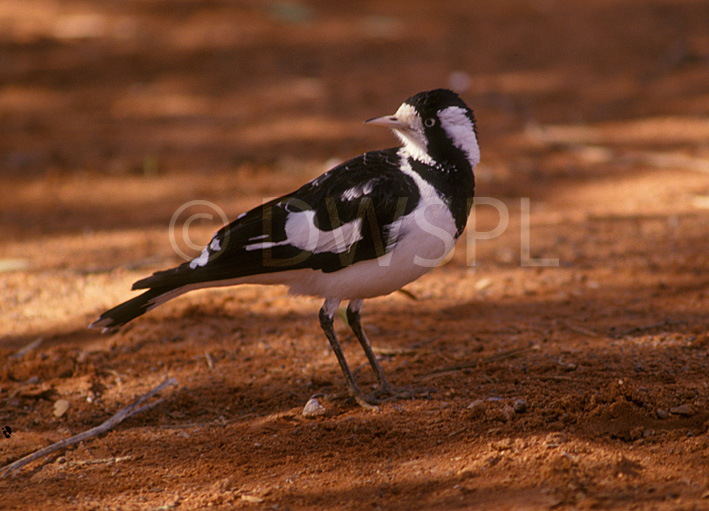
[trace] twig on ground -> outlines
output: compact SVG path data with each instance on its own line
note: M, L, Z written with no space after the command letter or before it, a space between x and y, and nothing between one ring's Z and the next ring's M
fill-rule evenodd
M123 461L127 461L132 459L131 454L126 456L114 457L109 458L84 460L68 462L67 465L72 466L94 465L97 464L112 464L117 463Z
M434 378L454 373L462 370L476 368L478 365L502 360L515 357L522 354L537 350L539 348L535 345L531 346L516 348L478 360L478 361L451 366L442 368L416 378L417 381L427 381Z
M639 333L647 330L651 330L662 327L674 325L680 325L685 322L679 321L664 320L664 321L652 324L641 326L634 327L617 333L613 337L618 338L635 333Z
M580 326L574 325L566 321L562 321L561 324L570 330L580 334L592 337L599 337L602 335L597 332Z
M26 354L40 346L44 340L44 338L40 337L35 340L31 342L24 346L14 354L10 355L10 358L15 360L23 358Z
M222 419L199 423L168 424L159 426L162 429L176 429L209 428L218 427L242 421L257 416L253 413L247 413L242 415L228 419Z
M534 351L538 351L539 349L538 345L529 345L531 346L515 348L495 355L492 355L481 360L482 363L488 363L516 357L516 356Z
M374 347L372 348L375 355L382 356L386 356L407 355L415 353L415 349L392 347L381 346L379 347Z
M205 351L204 355L209 369L212 370L214 369L214 362L210 353L208 352L210 351Z
M176 378L170 378L165 380L159 385L148 392L129 405L120 410L110 418L103 423L91 429L68 438L64 439L33 453L26 456L10 464L0 468L0 477L5 478L9 473L14 473L24 466L33 461L64 448L75 444L87 439L97 436L109 430L127 418L133 415L150 408L163 401L162 399L146 405L140 406L148 399L170 385L176 384Z

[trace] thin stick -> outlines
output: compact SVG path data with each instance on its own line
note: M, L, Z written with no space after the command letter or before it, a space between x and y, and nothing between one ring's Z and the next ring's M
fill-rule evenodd
M615 338L619 338L630 334L643 332L644 331L662 327L666 326L679 325L685 323L681 321L672 321L667 319L663 321L658 323L657 323L634 327L620 332L614 335Z
M101 464L113 464L124 461L131 460L132 456L128 454L127 456L107 458L101 459L96 459L82 460L74 462L68 462L67 465L74 466L79 466Z
M210 353L208 352L210 351L205 351L204 355L209 369L212 370L214 369L214 362Z
M44 338L40 337L26 345L12 355L10 355L10 358L15 359L19 359L23 358L26 354L35 349L44 341Z
M512 358L525 353L537 350L538 348L534 346L525 347L515 348L502 353L497 354L472 362L447 367L435 370L425 375L415 378L416 381L427 381L434 378L454 373L463 370L476 368L480 364L495 362L510 358Z
M593 337L598 337L602 336L598 332L576 325L570 323L566 321L559 322L568 329L586 336Z
M17 471L24 466L33 461L64 448L75 444L87 439L97 436L109 430L127 418L144 410L151 408L163 400L161 399L155 402L143 406L139 406L148 399L170 385L176 384L175 378L170 378L165 380L159 385L148 392L129 405L120 410L110 418L103 423L91 429L68 438L64 439L42 449L26 456L10 464L0 468L0 477L4 478L9 474Z

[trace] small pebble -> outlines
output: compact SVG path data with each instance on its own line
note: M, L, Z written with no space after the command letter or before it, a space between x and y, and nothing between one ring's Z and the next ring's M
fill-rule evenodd
M655 413L658 419L664 420L664 419L668 418L669 415L667 411L663 409L657 409Z
M313 418L325 415L327 411L317 398L310 398L304 407L302 414L305 418Z
M690 416L694 415L694 412L692 408L688 405L684 404L676 407L672 407L670 410L671 415L672 414L686 416Z
M468 404L466 408L471 409L479 408L480 406L484 405L484 401L480 399L477 399Z
M59 399L54 404L53 412L54 416L58 418L64 415L68 409L69 409L70 405L68 401L64 399Z
M521 398L519 398L514 400L513 406L514 412L520 414L525 413L528 409L528 404L526 400Z
M239 496L241 497L241 499L247 502L254 503L263 503L264 499L260 497L253 495L243 494Z

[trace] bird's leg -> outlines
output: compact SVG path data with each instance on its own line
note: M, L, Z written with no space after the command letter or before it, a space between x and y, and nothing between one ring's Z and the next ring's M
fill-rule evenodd
M377 378L380 391L391 396L395 394L395 390L387 380L381 367L361 326L360 313L364 300L358 299L350 301L347 310L347 317L348 323L363 349Z
M364 395L357 385L347 363L338 340L333 329L333 317L339 306L340 300L328 298L325 302L319 313L319 318L321 326L341 367L348 389L350 396L354 398L359 405L368 410L380 410L377 406L370 403L366 400Z
M374 395L378 397L382 395L388 396L393 399L405 399L412 398L417 395L428 395L434 389L398 388L391 385L386 378L382 369L361 326L360 312L363 305L363 299L350 300L347 311L347 316L348 322L352 330L362 347L378 379L379 389Z

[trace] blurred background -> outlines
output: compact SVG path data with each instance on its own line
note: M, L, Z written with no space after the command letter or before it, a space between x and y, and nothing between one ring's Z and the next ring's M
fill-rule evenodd
M322 160L347 156L391 141L384 134L360 126L363 119L393 111L403 99L426 88L449 87L461 93L477 113L486 164L510 164L510 171L518 171L518 154L509 152L529 130L552 123L582 125L615 121L616 131L626 131L624 142L651 143L655 149L678 149L681 131L699 130L694 146L683 147L687 155L707 150L696 142L706 140L708 104L709 10L705 1L643 1L609 0L573 3L544 0L485 2L394 0L339 3L311 0L268 1L122 0L95 2L36 0L5 0L0 8L0 167L3 177L43 178L50 174L89 172L99 175L188 171L198 173L234 169L247 162L271 165L293 160ZM644 124L635 131L633 122L665 116L676 117L674 124Z

